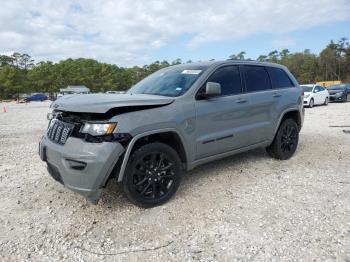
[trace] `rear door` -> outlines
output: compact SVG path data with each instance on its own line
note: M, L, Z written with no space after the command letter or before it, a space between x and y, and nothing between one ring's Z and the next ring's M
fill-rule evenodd
M277 128L281 115L284 111L297 103L300 96L297 94L298 90L296 89L294 84L287 74L283 69L276 67L266 67L267 71L268 71L272 86L272 95L273 99L271 116L273 123L271 133L272 137L270 138L272 139L274 135L274 132Z
M204 91L207 82L215 82L220 84L222 93L221 96L195 101L196 113L196 159L198 159L239 148L244 144L246 130L249 125L249 102L247 94L242 94L243 86L239 66L235 65L223 66L215 70L199 90L199 93Z
M250 101L250 107L246 113L249 120L249 127L246 131L246 135L244 139L245 146L247 146L269 140L273 129L273 122L276 117L277 112L276 109L279 99L282 94L277 90L273 90L267 69L263 66L255 65L245 65L240 67L244 73L245 85L245 92L249 95Z

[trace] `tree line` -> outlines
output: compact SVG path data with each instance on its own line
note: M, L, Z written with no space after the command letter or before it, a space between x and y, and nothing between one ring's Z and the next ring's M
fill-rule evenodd
M177 59L171 62L165 61L156 61L148 65L129 67L120 67L114 64L102 63L92 59L81 58L77 59L68 59L55 63L48 61L41 61L37 63L27 54L16 53L9 56L5 55L0 55L0 99L14 98L21 93L42 92L53 93L68 85L84 85L90 88L91 92L102 92L110 90L117 90L121 91L126 90L131 86L150 74L160 69L168 66L182 63L181 59ZM336 80L340 80L344 82L350 82L350 45L347 38L342 38L337 42L332 41L318 54L312 54L308 48L302 52L291 53L287 48L280 51L275 50L265 55L260 55L257 60L282 64L287 66L300 83L314 83L318 81ZM231 55L228 59L250 59L245 57L246 53L243 51L239 53ZM185 63L193 62L190 60Z

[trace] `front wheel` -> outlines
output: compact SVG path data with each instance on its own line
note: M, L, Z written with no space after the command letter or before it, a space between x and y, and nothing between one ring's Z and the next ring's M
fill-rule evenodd
M314 101L312 97L309 103L309 107L312 108L313 108L314 104Z
M156 142L144 145L133 153L127 165L123 181L123 188L126 195L132 203L144 208L149 208L160 205L166 202L174 195L177 190L181 180L182 170L182 163L176 151L171 147L165 144Z
M297 123L292 119L285 119L281 124L274 139L274 140L270 146L266 148L268 154L274 158L282 160L286 160L292 157L295 152L297 148L299 136L299 131Z
M328 105L329 99L328 101L328 97L326 97L324 103L324 105Z

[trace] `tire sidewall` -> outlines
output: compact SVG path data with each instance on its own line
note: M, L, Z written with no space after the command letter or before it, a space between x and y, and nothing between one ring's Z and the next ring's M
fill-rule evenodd
M127 165L123 179L123 188L126 195L131 202L141 207L145 208L149 208L153 207L158 206L166 202L174 195L178 188L180 184L183 170L181 161L177 153L174 149L169 146L165 144L156 142L144 145L133 153L130 158ZM167 155L175 164L174 170L176 175L170 192L166 196L156 200L156 201L143 198L138 195L133 188L134 187L132 179L133 179L133 171L134 167L139 159L143 157L152 152L161 152Z
M314 104L314 100L312 97L310 100L309 107L312 108L313 108Z

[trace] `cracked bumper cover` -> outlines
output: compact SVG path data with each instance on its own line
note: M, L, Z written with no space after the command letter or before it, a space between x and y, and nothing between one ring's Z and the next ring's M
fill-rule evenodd
M44 135L39 144L39 154L42 160L46 162L50 175L69 189L82 195L92 203L96 204L101 196L102 188L106 183L116 163L125 150L123 146L116 142L89 143L81 139L72 137L68 138L64 145L60 145L52 142Z

